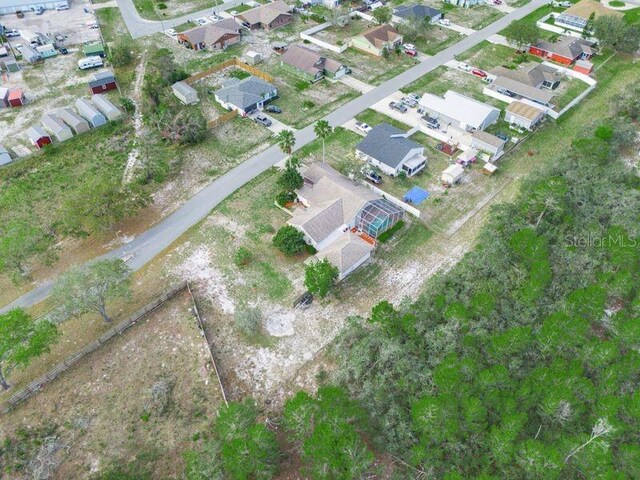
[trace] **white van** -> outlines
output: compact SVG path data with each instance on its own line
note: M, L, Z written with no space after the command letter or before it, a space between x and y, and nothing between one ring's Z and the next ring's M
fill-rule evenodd
M91 56L85 58L78 61L78 68L84 70L103 66L103 59L99 56Z

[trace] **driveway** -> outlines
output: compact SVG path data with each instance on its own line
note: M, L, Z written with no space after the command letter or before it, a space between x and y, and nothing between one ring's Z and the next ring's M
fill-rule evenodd
M276 135L284 130L295 130L292 128L285 124L280 121L273 115L263 111L261 112L257 112L248 116L252 119L260 113L264 115L272 121L272 124L268 127L263 126L256 123L256 128L267 128L271 131Z
M375 87L362 81L357 79L351 75L345 75L339 79L340 82L352 88L357 91L364 93L368 92L374 89Z
M209 184L184 203L181 207L127 244L127 251L134 256L127 264L134 270L139 269L169 246L186 231L209 215L210 211L231 194L282 160L285 156L275 144L266 150L242 163ZM459 54L480 43L503 29L513 21L520 19L547 3L547 0L532 0L531 2L498 20L485 28L462 39L457 43L383 83L374 89L341 106L324 118L334 127L341 125L371 106L385 99L395 92L449 61ZM36 288L0 309L0 313L16 307L27 307L43 300L49 295L53 281L52 279L42 283ZM301 148L315 139L313 124L295 132L296 142L294 150ZM117 248L99 257L111 259L121 256L121 249ZM118 4L129 0L118 0Z
M477 31L475 30L470 28L455 24L451 23L452 24L446 25L439 24L444 28L446 28L463 34L468 36L472 34Z

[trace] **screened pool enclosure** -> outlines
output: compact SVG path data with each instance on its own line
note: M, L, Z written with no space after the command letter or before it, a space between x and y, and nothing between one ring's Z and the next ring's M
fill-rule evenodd
M356 220L356 227L372 237L376 238L394 225L403 218L403 210L385 199L378 199L367 202L357 215Z

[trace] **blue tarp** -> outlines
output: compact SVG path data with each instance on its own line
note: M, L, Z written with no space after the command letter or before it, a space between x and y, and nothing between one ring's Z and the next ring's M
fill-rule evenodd
M421 203L429 197L430 193L422 188L416 186L410 189L403 197L403 201L407 203L411 203L417 205Z

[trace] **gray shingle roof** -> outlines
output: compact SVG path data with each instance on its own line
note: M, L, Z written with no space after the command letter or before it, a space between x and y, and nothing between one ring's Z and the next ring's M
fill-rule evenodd
M254 105L265 98L265 96L277 89L275 86L257 77L251 76L241 80L232 79L222 88L216 92L216 96L224 102L232 104L244 110L245 109Z
M356 147L357 150L393 168L397 168L400 163L411 150L423 146L407 138L399 136L407 133L387 123L382 123L373 128L361 142Z
M407 5L395 8L393 14L399 17L404 18L414 17L420 19L428 18L431 19L438 16L442 15L442 12L436 9L429 6L423 5L414 5Z
M585 53L589 55L593 53L592 47L594 43L584 39L566 36L561 36L557 41L551 42L544 40L538 40L535 45L537 48L568 58L575 59L582 54Z

